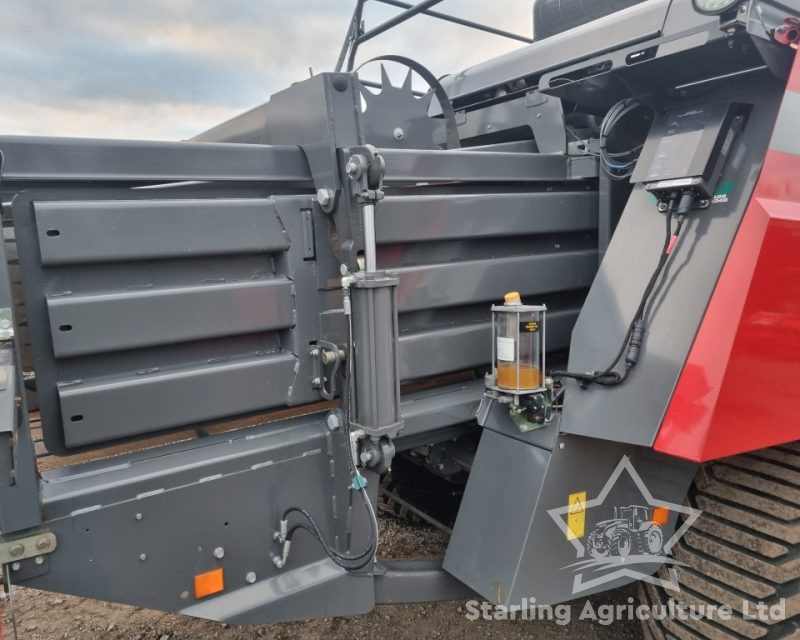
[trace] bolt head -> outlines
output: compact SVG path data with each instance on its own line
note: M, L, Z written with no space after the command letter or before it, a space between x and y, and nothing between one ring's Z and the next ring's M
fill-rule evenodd
M328 427L331 431L335 431L341 426L341 422L338 415L332 412L327 415L326 419L326 423Z
M135 514L135 518L137 521L141 521L143 518L143 514L141 513L137 513Z
M19 571L21 567L21 564L18 562L14 562L11 566L12 570L15 571Z
M562 450L565 449L565 442L564 444L563 442L559 444L559 448Z
M352 158L347 161L345 166L345 170L348 175L352 177L358 172L359 168L358 163Z
M311 382L313 387L318 388L321 386L321 379L318 377L314 377Z
M46 538L40 538L37 542L36 546L38 550L42 550L43 551L49 548L50 546L50 540Z
M1 319L0 322L0 329L2 329L6 330L11 328L11 321L7 319Z
M146 561L148 556L144 553L141 553L139 557L140 561Z
M322 188L317 191L317 200L320 205L324 207L331 203L332 197L331 191L327 189Z
M257 577L255 573L251 571L246 574L245 579L248 584L252 584L256 582Z
M20 543L13 545L10 549L10 554L12 557L16 557L21 555L24 551L24 546Z
M395 127L393 131L393 136L395 140L400 141L404 140L405 136L405 133L403 129L399 127Z
M36 556L34 560L35 564L40 566L44 564L44 557L42 556Z
M213 556L217 559L221 559L224 558L225 553L224 548L220 547L216 547L213 552Z

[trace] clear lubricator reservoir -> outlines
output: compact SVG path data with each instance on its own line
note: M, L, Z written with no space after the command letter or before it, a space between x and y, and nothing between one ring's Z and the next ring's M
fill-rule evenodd
M545 352L545 322L546 306L523 305L519 293L513 292L506 295L504 305L492 306L493 326L493 376L497 390L515 394L527 394L544 390Z

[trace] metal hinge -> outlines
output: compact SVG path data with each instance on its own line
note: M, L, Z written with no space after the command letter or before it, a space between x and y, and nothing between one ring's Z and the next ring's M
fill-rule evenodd
M48 532L40 532L32 535L12 540L0 542L0 565L19 561L30 558L52 553L57 548L57 540L55 534Z

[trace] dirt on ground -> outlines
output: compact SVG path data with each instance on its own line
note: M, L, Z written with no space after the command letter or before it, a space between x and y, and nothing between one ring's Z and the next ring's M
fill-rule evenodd
M571 623L564 625L552 620L469 620L465 601L417 605L381 605L366 615L347 618L331 618L302 622L255 626L234 626L100 601L14 587L14 602L18 640L219 640L286 639L367 640L387 638L409 639L490 638L514 639L523 638L545 639L552 638L637 640L642 637L639 621L624 621L606 625L579 618L587 600L578 600L572 603ZM411 525L391 517L382 517L380 557L412 559L440 557L447 542L447 534L427 526ZM629 587L589 598L594 611L603 604L627 604L635 595L635 587ZM3 639L14 638L8 600L3 600Z

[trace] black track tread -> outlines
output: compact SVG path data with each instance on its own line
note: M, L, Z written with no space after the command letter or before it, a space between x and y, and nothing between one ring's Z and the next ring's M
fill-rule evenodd
M641 602L652 605L666 605L670 600L697 605L728 605L735 611L731 620L652 620L643 623L645 637L651 640L712 638L716 640L800 640L800 441L707 464L698 472L688 503L704 512L673 548L675 559L686 565L675 568L681 589L678 593L644 582L639 589ZM768 621L743 618L742 601L749 601L752 614L758 601L776 605L783 598L786 603L786 621ZM662 567L658 576L668 579L667 568Z
M387 473L382 479L380 488L378 505L381 512L395 517L412 524L418 525L424 523L424 520L416 513L408 509L406 505L402 504L394 499L392 495L397 489L390 473Z

